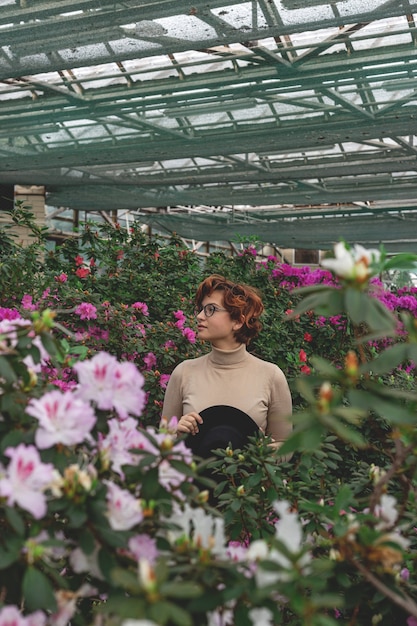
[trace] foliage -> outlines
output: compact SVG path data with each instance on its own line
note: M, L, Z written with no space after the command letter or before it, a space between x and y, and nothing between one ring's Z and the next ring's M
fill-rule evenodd
M273 258L259 264L251 246L235 259L214 253L203 264L175 236L167 243L147 238L138 228L129 233L107 226L90 228L81 238L48 252L41 231L30 255L3 232L9 254L25 260L26 265L1 258L8 268L0 280L11 281L0 308L0 516L2 531L0 542L1 623L129 626L220 625L258 626L415 625L417 621L415 504L417 458L415 364L417 360L416 298L414 289L390 290L377 278L396 266L403 271L414 268L416 258L404 255L388 260L383 252L337 244L334 257L323 261L327 269L291 268ZM257 286L265 300L264 330L252 348L260 356L277 362L289 375L295 398L294 431L278 453L266 438L254 438L244 450L217 450L212 460L193 459L183 440L174 437L175 422L160 421L163 388L175 364L206 349L195 342L192 295L199 280L211 271Z

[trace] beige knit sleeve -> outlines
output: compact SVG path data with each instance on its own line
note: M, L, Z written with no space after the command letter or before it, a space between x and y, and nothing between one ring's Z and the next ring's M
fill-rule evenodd
M181 418L183 414L182 376L183 367L181 362L173 371L169 380L165 393L162 413L162 417L169 419L174 416Z
M271 400L268 411L266 434L272 437L278 448L288 437L292 430L292 423L289 418L292 416L292 400L290 390L285 376L281 369L277 367L272 378L270 393Z

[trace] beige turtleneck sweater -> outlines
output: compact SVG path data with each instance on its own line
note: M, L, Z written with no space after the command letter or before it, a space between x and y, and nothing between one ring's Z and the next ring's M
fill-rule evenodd
M283 442L291 432L291 422L286 419L292 413L292 401L287 381L281 369L274 364L260 359L247 352L245 344L243 344L234 350L221 350L213 347L210 353L194 359L184 361L175 368L170 378L166 391L162 414L165 418L178 417L194 411L198 413L213 405L228 405L236 407L249 415L267 435L271 435L276 442Z

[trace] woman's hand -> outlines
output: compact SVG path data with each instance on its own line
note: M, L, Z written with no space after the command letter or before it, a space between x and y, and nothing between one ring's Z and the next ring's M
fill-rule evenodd
M203 423L203 420L199 414L195 412L191 412L181 417L177 425L177 433L186 433L194 435L198 433L199 431L198 425Z

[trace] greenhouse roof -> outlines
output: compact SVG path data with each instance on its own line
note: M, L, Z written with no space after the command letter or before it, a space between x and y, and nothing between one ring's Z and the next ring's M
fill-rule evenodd
M235 234L252 235L284 247L327 248L340 238L375 245L383 241L389 250L417 250L417 97L417 30L415 18L417 0L210 0L122 0L0 0L0 184L45 185L48 205L86 211L130 210L142 221L200 240L229 239Z

